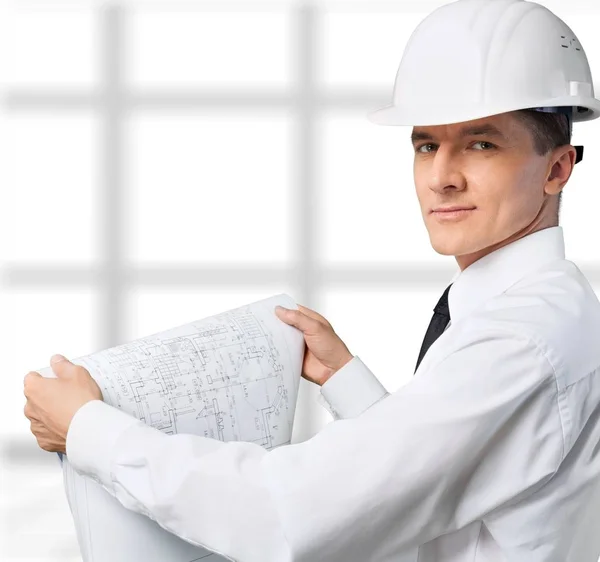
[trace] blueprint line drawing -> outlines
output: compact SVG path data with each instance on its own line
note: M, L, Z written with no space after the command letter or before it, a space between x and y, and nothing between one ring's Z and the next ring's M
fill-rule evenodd
M280 294L244 306L72 360L88 370L101 389L106 403L169 435L187 433L218 440L251 442L269 449L290 444L305 347L303 333L278 319L273 311L276 305L297 309L297 304L289 295ZM124 507L96 482L77 473L64 455L61 460L66 493L84 562L218 562L225 558L188 543L170 534L153 521ZM55 377L50 367L37 370L42 376Z

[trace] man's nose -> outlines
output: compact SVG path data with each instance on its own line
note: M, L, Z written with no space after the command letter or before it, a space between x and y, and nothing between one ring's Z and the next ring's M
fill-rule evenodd
M431 190L440 193L450 190L463 191L466 186L466 180L460 169L460 165L459 158L448 150L442 150L440 147L434 156L429 179L428 185Z

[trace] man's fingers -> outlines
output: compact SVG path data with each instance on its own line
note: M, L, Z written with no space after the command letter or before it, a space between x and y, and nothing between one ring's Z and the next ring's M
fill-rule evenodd
M30 420L30 428L31 432L37 435L48 434L49 430L44 426L40 420L34 418Z
M65 447L61 445L62 440L55 434L50 431L47 427L37 420L32 420L30 424L30 430L36 439L38 446L42 449L49 452L62 451Z
M24 386L24 395L29 398L32 389L36 384L39 379L44 378L40 374L34 371L30 371L25 377L23 382Z
M299 310L292 309L288 309L281 307L276 307L276 312L279 317L288 324L293 326L305 333L316 333L323 325L316 319L306 315Z
M36 379L43 378L38 372L34 371L30 371L25 375L24 380L24 385L26 385L30 384Z
M56 354L51 357L50 362L51 368L58 378L67 376L73 373L72 369L76 366L64 356L59 354Z
M321 315L315 311L303 306L298 304L298 307L301 312L306 315L325 324L327 326L331 328L333 328L332 327L328 320Z
M24 414L29 420L34 421L39 421L37 417L37 414L34 407L32 405L28 400L25 405L24 408Z

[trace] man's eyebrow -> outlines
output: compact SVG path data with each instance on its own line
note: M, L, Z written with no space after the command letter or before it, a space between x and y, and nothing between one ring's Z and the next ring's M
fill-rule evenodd
M484 125L469 126L463 127L459 132L457 137L462 138L472 136L477 136L498 137L506 140L505 136L496 126L489 124L482 124ZM419 141L431 141L435 140L434 136L429 133L422 131L413 131L411 135L411 142L414 144Z

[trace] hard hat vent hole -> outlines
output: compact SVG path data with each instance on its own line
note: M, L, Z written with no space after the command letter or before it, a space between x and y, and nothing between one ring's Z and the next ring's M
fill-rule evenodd
M562 41L561 44L562 47L567 49L573 47L577 51L581 51L581 49L577 44L577 39L573 38L569 39L568 40L566 36L561 36Z

